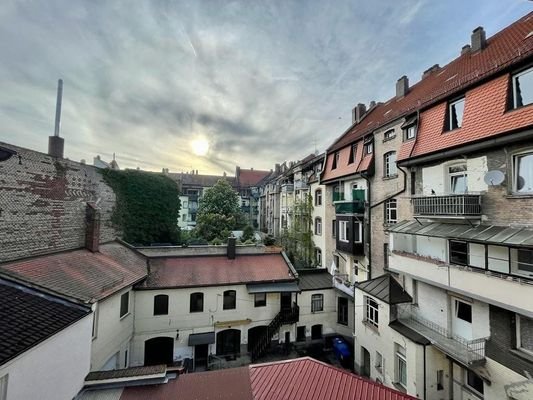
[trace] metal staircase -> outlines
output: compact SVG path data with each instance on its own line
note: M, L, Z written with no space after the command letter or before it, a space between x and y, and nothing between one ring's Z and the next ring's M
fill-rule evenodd
M273 336L278 332L280 327L285 324L292 324L298 322L299 318L299 306L294 302L291 308L282 309L274 318L270 323L264 333L258 338L257 343L253 347L250 353L252 362L255 362L259 358L264 355L269 346Z

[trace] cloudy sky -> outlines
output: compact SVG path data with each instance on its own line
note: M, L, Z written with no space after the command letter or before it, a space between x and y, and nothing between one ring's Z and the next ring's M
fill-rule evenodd
M480 25L484 26L489 36L530 11L533 3L526 0L432 0L230 1L178 1L50 0L44 1L2 0L0 6L0 140L46 152L48 136L53 134L57 78L65 80L61 134L65 139L65 156L75 160L91 160L97 153L109 161L115 151L120 166L159 170L164 166L174 172L197 169L202 173L234 173L235 165L269 170L276 162L299 159L316 149L322 151L351 124L351 107L360 102L383 101L393 96L396 80L406 73L412 83L419 80L423 70L436 63L443 65L458 55L462 46L469 42L471 30ZM209 150L205 156L193 154L192 144L208 140Z

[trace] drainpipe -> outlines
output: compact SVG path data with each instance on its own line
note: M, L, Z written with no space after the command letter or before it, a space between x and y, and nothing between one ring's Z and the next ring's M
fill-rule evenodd
M427 392L426 385L426 344L424 344L423 347L423 399L426 400L426 390Z
M372 250L371 245L372 241L371 228L371 211L372 207L370 206L371 202L371 182L368 177L366 172L362 172L361 175L367 183L368 191L368 205L369 203L368 212L368 245L369 249L368 254L368 279L372 279Z

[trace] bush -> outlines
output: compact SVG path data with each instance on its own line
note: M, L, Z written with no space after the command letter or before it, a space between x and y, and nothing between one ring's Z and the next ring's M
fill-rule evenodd
M213 239L210 243L212 245L218 246L223 244L222 240L218 238Z
M275 244L275 238L271 235L267 235L263 241L266 246L271 246Z
M245 245L252 245L256 243L251 239L249 239L245 241L244 244Z
M252 239L254 236L254 230L252 226L248 225L243 229L243 231L242 240L246 241Z
M202 238L193 238L192 240L191 238L187 244L190 245L207 245L209 244L208 241Z

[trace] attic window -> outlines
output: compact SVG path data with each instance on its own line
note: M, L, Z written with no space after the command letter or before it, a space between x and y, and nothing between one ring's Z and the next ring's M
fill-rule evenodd
M396 137L396 133L394 129L388 129L384 134L384 141L390 140Z
M339 153L338 151L334 153L332 169L336 169L339 163L340 155L340 151Z
M350 149L350 154L348 164L350 164L354 163L356 158L357 144L353 144Z
M461 128L462 124L465 104L465 98L463 97L454 101L453 101L448 104L447 117L447 123L446 130L452 130L456 129Z
M513 92L513 108L516 108L528 105L533 103L533 67L526 70L516 74L512 78Z
M372 154L373 152L373 142L371 141L364 145L364 150L365 154Z

